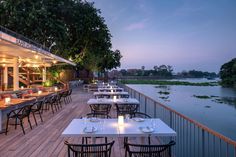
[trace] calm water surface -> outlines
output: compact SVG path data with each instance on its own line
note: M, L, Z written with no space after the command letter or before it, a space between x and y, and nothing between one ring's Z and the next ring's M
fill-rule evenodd
M132 88L133 88L142 93L151 97L159 102L160 102L193 119L198 121L212 129L236 141L236 90L229 88L224 88L220 86L215 86L211 87L209 86L205 87L197 86L179 86L173 85L169 86L147 85L127 85ZM209 96L209 99L201 99L194 96ZM191 82L203 82L207 81L199 80L191 80ZM163 92L167 92L164 95Z

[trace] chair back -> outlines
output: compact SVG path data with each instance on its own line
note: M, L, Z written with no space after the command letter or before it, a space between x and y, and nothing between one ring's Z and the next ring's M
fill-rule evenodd
M21 108L22 119L24 117L28 117L30 115L31 111L31 109L32 105L28 105Z
M94 156L99 157L110 157L111 155L111 149L114 143L114 141L113 141L109 143L99 144L71 144L66 141L64 142L67 146L68 150L68 157L90 157Z
M152 117L147 114L140 112L133 112L135 113L131 114L131 118L136 118L134 117L143 118L150 118Z
M89 104L92 113L100 113L107 114L108 115L111 109L111 106L113 105L109 104L91 104L90 106Z
M85 116L88 118L96 117L97 118L112 118L110 116L104 113L89 113Z
M175 145L175 143L174 141L170 141L168 144L160 145L147 145L133 144L125 143L126 153L128 153L129 157L171 157L171 146Z
M58 95L56 94L50 97L49 98L49 103L52 104L56 103L57 101Z
M101 95L97 95L94 97L99 99L100 98L104 98L109 99L110 97L110 95L104 94L99 94Z
M117 116L120 115L130 114L131 115L135 113L136 112L137 112L139 105L140 104L115 104L116 106L117 112Z
M38 111L40 111L42 108L42 106L45 100L45 98L41 100L39 100L37 101L32 104L32 109L34 109Z
M129 98L129 95L127 94L120 94L120 98Z
M72 94L72 90L71 88L68 92L68 95L71 95Z

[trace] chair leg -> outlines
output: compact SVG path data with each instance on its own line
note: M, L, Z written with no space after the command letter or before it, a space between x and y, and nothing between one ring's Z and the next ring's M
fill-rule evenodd
M52 113L54 114L53 104L51 104Z
M24 135L25 135L25 132L22 120L21 118L20 123L21 127Z
M6 135L7 135L8 129L9 117L7 117L6 127L5 134Z
M39 114L41 121L42 122L43 122L42 115L41 117L41 112L39 110Z
M72 98L70 94L69 98L70 96L70 100L72 103Z
M15 118L15 129L17 129L17 118Z
M38 125L37 122L35 115L34 111L33 113L32 111L33 116L36 126Z
M66 105L66 98L64 96L64 102Z
M148 143L150 146L151 142L151 139L149 135L148 139Z
M30 126L30 127L32 131L32 127L31 122L29 116L28 117L28 122Z

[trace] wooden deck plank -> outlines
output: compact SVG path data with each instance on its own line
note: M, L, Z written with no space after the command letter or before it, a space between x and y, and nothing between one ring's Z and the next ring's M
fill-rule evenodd
M92 91L88 93L81 88L73 90L72 97L72 102L66 105L63 104L62 108L53 115L51 111L47 111L43 113L43 118L44 122L41 122L38 116L37 117L38 126L35 125L34 121L31 116L31 121L33 125L33 130L30 129L28 123L24 122L25 127L26 135L23 135L22 131L19 125L16 131L13 126L11 126L7 136L4 134L0 134L0 156L12 157L16 156L27 157L62 157L67 156L67 149L65 145L64 146L64 141L67 140L72 143L81 143L81 138L74 138L62 137L61 135L63 131L74 118L79 118L81 117L90 111L89 107L87 104L88 99L93 97ZM112 157L120 157L124 156L123 138L113 138L108 141L116 140L112 150ZM116 115L113 108L111 114L113 117Z

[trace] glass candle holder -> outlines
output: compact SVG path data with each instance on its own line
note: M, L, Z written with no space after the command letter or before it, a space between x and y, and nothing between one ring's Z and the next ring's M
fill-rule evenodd
M123 126L124 124L124 116L118 116L118 124L119 126Z

